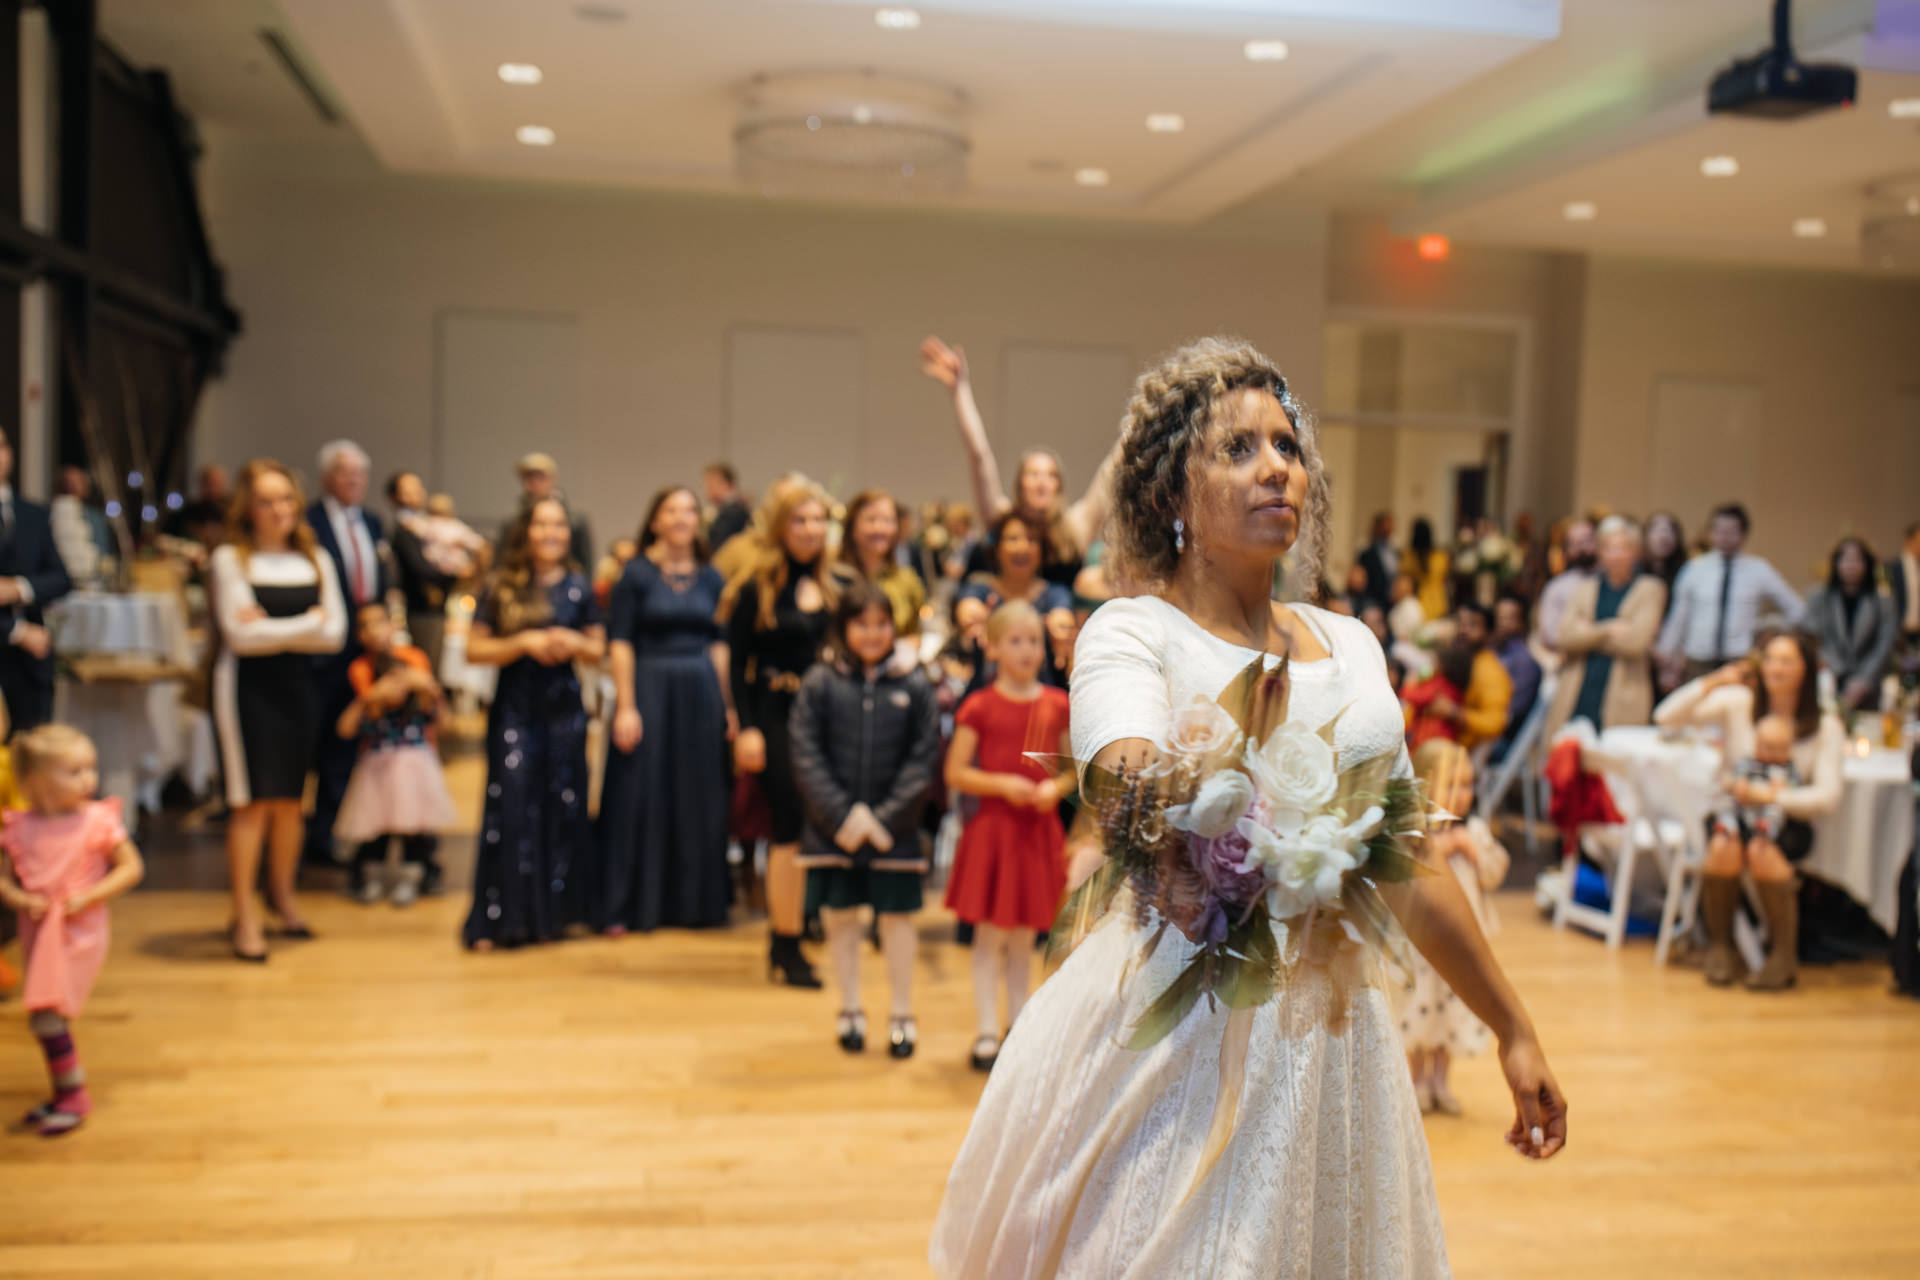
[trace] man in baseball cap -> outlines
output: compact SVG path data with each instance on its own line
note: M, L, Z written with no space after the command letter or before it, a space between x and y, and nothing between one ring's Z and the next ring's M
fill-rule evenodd
M584 514L570 503L558 486L558 464L549 454L536 451L525 455L514 465L521 484L522 496L519 506L519 515L524 516L535 503L552 497L567 505L572 529L571 553L574 560L589 572L595 564L590 526ZM507 530L501 531L500 550L504 552L506 540L511 527L511 521Z

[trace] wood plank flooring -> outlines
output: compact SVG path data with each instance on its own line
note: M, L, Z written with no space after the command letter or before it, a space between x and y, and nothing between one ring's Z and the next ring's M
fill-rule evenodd
M60 1141L0 1133L0 1277L689 1277L922 1277L929 1224L981 1083L964 1065L970 1022L967 959L934 911L923 921L921 1057L898 1065L878 1051L850 1060L831 1041L834 997L766 986L760 929L577 942L527 953L475 957L453 945L463 900L437 900L404 912L314 896L310 912L321 941L281 945L263 970L226 959L219 894L145 891L117 906L115 951L77 1036L100 1106L88 1128ZM1529 1166L1504 1150L1502 1086L1490 1058L1465 1062L1456 1076L1469 1116L1428 1122L1453 1264L1460 1277L1920 1277L1920 1005L1887 996L1883 968L1813 971L1800 993L1774 998L1706 990L1695 971L1655 971L1644 943L1612 955L1591 939L1546 929L1523 896L1507 896L1498 947L1530 1002L1573 1106L1572 1147L1548 1167ZM15 1115L42 1097L41 1063L15 1003L0 1003L0 1114ZM867 1007L884 1010L881 964L869 955Z

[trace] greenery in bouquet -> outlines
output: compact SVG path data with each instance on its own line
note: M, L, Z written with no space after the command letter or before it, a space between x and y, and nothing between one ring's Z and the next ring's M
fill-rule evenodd
M1287 719L1288 671L1285 659L1269 670L1263 657L1248 666L1215 702L1199 697L1176 711L1157 758L1149 767L1114 771L1083 764L1082 806L1102 845L1106 862L1068 901L1053 935L1055 949L1070 947L1110 910L1129 904L1141 926L1160 920L1145 946L1149 956L1170 928L1177 928L1197 949L1177 978L1147 1006L1130 1039L1134 1048L1146 1048L1166 1035L1201 999L1243 1009L1269 1000L1292 966L1309 961L1304 947L1319 926L1333 925L1352 943L1377 946L1404 962L1404 941L1378 893L1379 885L1406 881L1421 870L1410 843L1424 833L1426 813L1413 782L1390 776L1395 757L1383 755L1343 769L1334 744L1339 715L1317 730Z

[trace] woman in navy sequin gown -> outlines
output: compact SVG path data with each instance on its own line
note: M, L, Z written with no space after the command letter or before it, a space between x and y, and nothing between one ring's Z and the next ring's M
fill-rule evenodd
M627 565L611 599L609 627L616 696L613 742L599 816L602 854L601 926L610 934L664 927L705 927L725 924L732 894L726 856L728 808L727 746L733 714L727 703L728 654L716 616L724 584L699 536L700 502L690 488L671 488L655 496L639 536L640 554Z
M476 866L473 904L464 929L465 944L477 951L554 940L571 928L593 923L599 852L588 813L587 722L575 660L597 665L606 651L605 631L588 580L570 560L571 525L566 507L554 498L537 502L511 530L501 566L476 614L466 650L469 662L501 667L488 725L488 776Z

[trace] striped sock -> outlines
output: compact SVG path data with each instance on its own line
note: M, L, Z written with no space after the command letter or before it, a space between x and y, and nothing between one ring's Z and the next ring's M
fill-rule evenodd
M37 1035L47 1062L54 1094L51 1110L40 1122L40 1133L47 1135L65 1132L75 1127L91 1110L91 1101L85 1086L85 1072L80 1063L71 1033L63 1021L57 1031L50 1031Z

